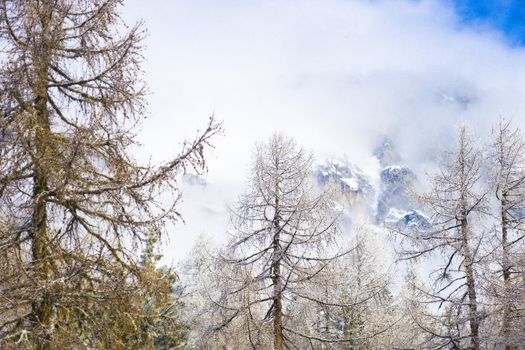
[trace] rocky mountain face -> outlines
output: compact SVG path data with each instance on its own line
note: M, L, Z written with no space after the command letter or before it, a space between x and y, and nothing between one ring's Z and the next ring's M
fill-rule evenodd
M375 194L375 190L371 183L369 178L360 168L346 160L342 159L334 159L326 162L318 167L315 173L317 180L320 185L324 186L330 183L335 185L340 188L341 192L351 205L367 204L368 205L374 201Z
M400 229L407 229L411 230L424 231L430 228L429 218L421 212L417 210L402 211L398 211L394 208L390 213L390 215L386 218L385 222L388 226Z
M418 205L414 197L411 193L413 186L417 180L415 173L408 167L401 164L402 157L397 153L393 143L389 138L385 137L375 149L374 154L377 158L381 166L379 192L377 203L376 220L377 225L383 223L400 228L406 228L420 230L427 230L430 224L427 217L418 210Z
M383 168L387 166L399 163L401 159L399 155L395 149L393 141L388 137L384 136L377 145L373 151L373 155L378 159L379 163Z
M379 183L375 188L370 180L372 176L366 174L354 164L345 159L332 159L319 166L316 171L315 175L319 184L325 186L330 183L339 187L345 202L340 204L344 207L356 207L367 208L372 221L379 225L385 224L389 226L405 229L425 230L429 228L429 219L419 210L415 199L411 194L411 189L417 180L415 173L408 167L401 164L402 157L397 153L393 141L386 137L381 140L373 152L380 165Z
M381 170L380 175L380 189L377 204L376 221L379 223L383 222L391 215L390 211L409 211L415 207L414 201L411 197L409 192L412 185L416 180L415 174L406 166L390 165Z

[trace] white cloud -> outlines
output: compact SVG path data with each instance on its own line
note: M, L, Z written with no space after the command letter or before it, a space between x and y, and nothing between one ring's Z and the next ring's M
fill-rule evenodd
M502 35L483 28L463 28L453 11L442 1L407 1L291 0L245 1L233 0L151 1L133 0L126 3L126 19L133 20L143 17L149 30L146 53L146 78L151 88L151 117L146 121L140 138L145 145L144 151L158 160L167 158L175 153L179 141L194 134L196 128L205 124L207 116L213 112L225 122L226 135L216 140L216 149L209 157L208 186L188 190L182 210L188 225L178 226L165 255L172 257L188 252L194 239L203 231L221 236L224 223L224 203L231 203L243 190L254 142L265 139L275 130L281 130L297 138L298 143L315 151L320 161L327 156L346 155L366 168L377 166L370 158L370 150L378 134L388 133L396 140L407 161L413 166L422 165L422 156L439 142L445 143L456 124L463 120L473 121L479 133L486 134L492 122L502 114L525 126L525 49L508 47Z

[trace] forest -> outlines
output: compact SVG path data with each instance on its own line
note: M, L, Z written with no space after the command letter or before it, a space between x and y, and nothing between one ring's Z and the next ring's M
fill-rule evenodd
M365 175L344 160L320 164L310 149L279 129L254 146L245 184L238 184L238 200L230 205L226 244L220 244L204 234L181 264L166 266L161 262L165 239L178 240L171 227L183 224L181 181L187 176L206 178L209 153L219 138L228 138L228 129L214 116L181 145L177 154L162 163L140 162L135 155L141 123L147 112L148 86L142 76L145 24L128 24L121 16L123 0L2 0L0 7L1 72L0 77L0 349L206 349L210 350L245 349L496 349L515 350L525 348L525 140L518 122L495 116L490 134L478 134L468 122L457 123L452 141L435 158L435 165L423 177L401 164L401 156L387 137L373 153L380 165L380 192L375 194Z

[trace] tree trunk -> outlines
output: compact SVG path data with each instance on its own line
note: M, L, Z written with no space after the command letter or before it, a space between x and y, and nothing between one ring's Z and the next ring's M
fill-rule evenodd
M479 331L479 323L477 305L477 298L475 286L475 282L473 268L473 261L469 246L468 227L468 223L466 219L462 219L461 222L461 227L464 250L463 255L465 259L465 270L467 282L467 292L469 300L469 323L471 334L471 348L474 350L480 350Z
M50 239L48 229L48 219L46 201L49 177L49 167L47 163L52 156L50 151L52 147L52 133L50 123L50 117L48 109L48 93L47 88L50 57L48 41L48 31L49 21L52 15L52 5L48 3L43 6L45 12L39 14L43 29L37 41L39 51L35 53L34 62L36 74L36 80L33 87L36 97L34 101L35 132L34 139L35 152L33 162L34 173L33 178L33 201L34 205L32 215L31 241L32 247L32 258L36 280L38 287L43 288L43 293L32 303L32 314L33 322L36 322L43 331L37 342L37 350L51 350L51 339L53 311L53 302L51 292L47 289L50 277L49 254L49 245Z
M280 257L281 255L281 249L279 239L279 234L277 233L274 239L274 251L273 272L274 298L274 350L283 350L283 317L282 306L281 265Z
M32 246L32 259L36 280L39 287L45 289L39 300L35 300L32 306L33 322L37 322L40 327L44 330L44 338L38 341L38 350L46 350L50 349L50 331L53 308L51 295L47 289L49 277L49 252L48 245L49 241L47 210L45 197L48 190L48 179L44 164L47 151L46 137L50 132L49 121L47 111L45 111L45 102L40 102L38 98L36 104L37 110L36 151L36 157L34 160L34 175L33 194L34 206L32 216L31 240Z
M510 268L508 240L508 223L506 213L507 201L506 196L504 193L500 204L501 206L501 216L502 234L501 241L502 247L502 262L504 290L502 330L501 331L506 343L505 349L510 350L515 349L510 342L511 333L510 326L511 309L509 295L511 290L510 281Z
M279 184L276 185L275 204L275 216L273 220L274 237L273 240L273 274L272 279L274 290L274 298L273 302L274 312L274 350L283 350L284 339L283 332L283 322L282 299L281 263L282 255L282 249L280 239L280 231L281 229L279 219Z

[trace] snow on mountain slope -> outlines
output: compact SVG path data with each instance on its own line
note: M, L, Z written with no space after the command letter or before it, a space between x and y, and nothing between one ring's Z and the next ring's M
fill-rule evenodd
M384 136L380 141L373 151L373 155L377 158L381 166L385 167L389 165L399 163L400 157L395 148L392 140L388 136Z
M415 205L414 201L410 195L410 188L416 180L415 174L406 166L390 165L381 170L380 179L381 180L377 205L376 221L379 223L384 221L391 209L406 210L414 209Z
M370 178L357 166L344 159L332 159L317 167L315 175L319 184L324 186L330 183L337 185L348 202L352 206L365 204L369 206L374 202L375 190L371 183Z
M384 225L404 229L413 229L424 231L430 227L429 219L419 210L419 206L411 194L411 189L417 181L417 176L409 167L400 165L401 157L396 151L394 144L388 137L384 137L374 151L374 155L382 167L379 174L379 184L375 186L371 180L377 174L366 174L357 166L346 159L332 159L317 167L315 175L319 184L323 187L329 183L336 184L341 191L341 195L338 199L340 205L345 208L345 215L350 216L358 212L368 217L368 221L380 226Z
M405 211L393 208L388 212L384 221L387 226L397 228L402 230L404 229L420 231L424 231L430 228L430 222L428 217L421 212L417 210L413 210Z
M359 167L347 161L339 159L335 159L326 162L322 165L318 166L316 173L317 178L320 184L325 184L331 181L340 184L341 188L344 192L351 192L360 193L364 195L370 194L374 190L371 184L370 184L368 176L365 175Z

